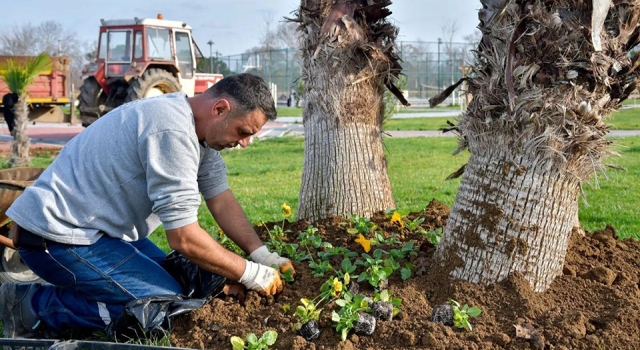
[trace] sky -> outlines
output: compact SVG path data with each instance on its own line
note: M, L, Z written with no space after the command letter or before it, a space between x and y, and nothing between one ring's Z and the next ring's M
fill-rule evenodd
M258 45L265 31L265 19L271 17L274 27L300 5L300 0L103 0L22 0L3 5L3 18L0 24L0 33L4 33L13 29L29 23L35 25L50 20L58 21L68 30L76 32L82 40L97 41L100 19L145 18L156 18L157 14L162 14L165 19L185 22L193 28L193 36L205 55L209 50L207 43L210 39L214 42L213 51L218 51L223 56L242 53L246 50ZM442 34L442 27L455 23L458 32L453 41L463 41L463 37L474 32L478 24L477 11L481 6L479 0L395 0L389 8L393 13L390 18L400 28L398 40L407 41L425 40L435 42Z

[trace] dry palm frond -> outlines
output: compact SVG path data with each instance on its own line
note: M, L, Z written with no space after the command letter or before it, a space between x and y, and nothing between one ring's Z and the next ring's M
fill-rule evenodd
M525 154L555 164L556 170L574 174L582 180L603 167L598 163L603 156L610 153L609 142L604 138L608 132L606 118L638 87L640 72L640 54L630 57L627 52L639 43L640 0L601 0L591 1L569 0L534 0L526 2L511 0L481 0L483 7L479 14L482 39L475 53L476 61L467 82L469 93L474 97L459 125L464 141L475 152L483 152L498 143L509 145L514 156Z
M381 93L386 86L404 105L410 105L395 84L402 70L395 42L398 30L386 18L392 13L388 8L390 0L303 0L294 20L300 24L299 30L303 31L302 52L304 57L302 79L306 81L315 79L309 71L321 64L332 67L336 78L346 76L345 84L365 83L375 86Z

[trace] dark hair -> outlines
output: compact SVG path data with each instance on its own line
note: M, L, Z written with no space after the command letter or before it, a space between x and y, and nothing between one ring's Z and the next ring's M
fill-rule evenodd
M205 94L214 98L227 97L232 99L236 104L242 114L251 112L257 109L261 110L266 115L267 119L272 121L276 119L277 113L273 98L267 85L263 79L258 76L246 73L236 75L232 75L224 78L205 91Z

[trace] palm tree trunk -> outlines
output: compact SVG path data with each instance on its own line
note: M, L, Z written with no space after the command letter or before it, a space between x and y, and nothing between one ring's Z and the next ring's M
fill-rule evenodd
M438 249L443 264L450 268L452 277L476 283L487 284L504 279L515 271L522 274L535 291L544 291L556 276L561 275L569 237L578 208L579 182L575 176L552 170L557 166L550 162L541 162L533 157L512 154L505 145L497 144L481 154L473 154L465 168L465 173Z
M467 77L468 91L474 96L457 128L461 135L459 151L467 147L471 154L442 239L436 253L442 265L454 277L485 284L499 282L512 273L522 273L536 292L545 291L561 270L566 252L568 238L576 222L581 184L597 171L603 171L602 158L611 153L607 139L608 127L603 121L638 87L640 53L630 57L627 52L640 42L640 2L599 0L589 1L566 0L518 2L498 0L480 0L483 6L479 14L482 39L477 50L472 74ZM441 95L431 100L435 105L447 96Z
M368 217L377 211L395 207L380 132L380 117L382 101L381 88L367 83L350 84L345 74L332 74L321 66L311 74L314 78L306 82L308 90L305 94L304 113L305 150L301 189L299 198L298 217L308 219L312 221L332 215L346 216L355 214Z
M30 161L29 156L29 150L30 144L29 139L27 136L27 129L29 121L28 116L28 106L26 100L26 96L22 94L19 99L14 108L15 108L16 120L14 140L12 142L12 153L9 161L10 167L19 167L28 166Z
M355 214L367 217L380 210L395 208L382 142L381 127L384 108L383 97L386 85L397 97L399 92L392 84L400 72L398 57L394 52L397 29L384 19L391 13L386 7L390 4L390 0L374 0L365 5L362 1L349 0L338 2L331 0L302 0L297 20L302 34L302 79L305 83L303 119L305 132L305 149L303 175L297 214L298 218L313 221L333 215L346 216Z

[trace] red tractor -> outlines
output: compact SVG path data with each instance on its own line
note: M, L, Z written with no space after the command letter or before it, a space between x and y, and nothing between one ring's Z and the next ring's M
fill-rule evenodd
M199 72L198 66L207 67L206 62L202 62L204 57L192 37L192 28L183 22L162 19L162 14L156 19L147 19L101 20L100 35L96 60L85 68L83 75L84 81L80 90L78 110L79 109L83 126L87 126L108 112L124 103L143 98L181 91L190 96L201 93L224 77L220 74L208 74Z

